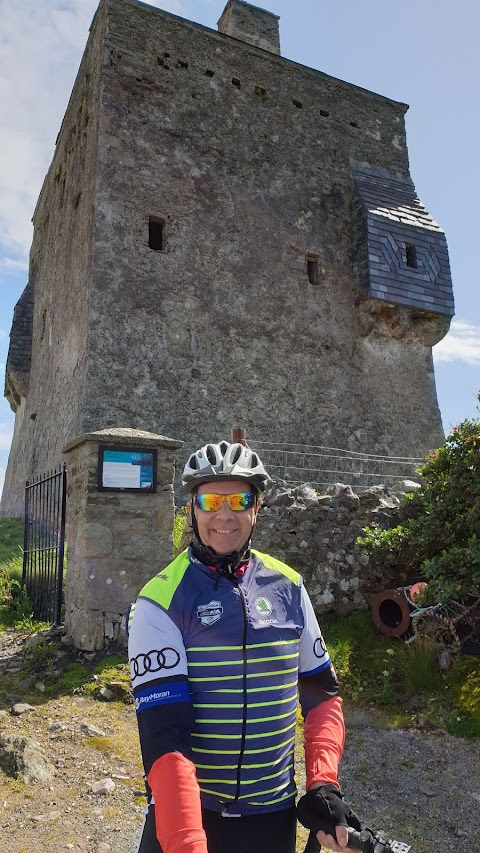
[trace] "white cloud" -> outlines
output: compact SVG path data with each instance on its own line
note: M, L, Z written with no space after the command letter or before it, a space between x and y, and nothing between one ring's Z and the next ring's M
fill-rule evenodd
M32 236L31 220L42 184L54 151L55 140L66 108L87 39L89 28L99 0L23 0L17 3L10 0L0 0L1 39L0 64L0 113L3 117L0 141L0 270L25 269ZM181 0L160 0L151 4L181 15L185 7Z
M13 424L0 423L0 450L9 450L11 443L13 435Z
M28 263L26 258L17 259L9 257L6 255L2 257L0 255L0 272L3 273L10 274L18 272L28 272Z
M462 320L453 320L448 335L434 347L433 352L435 363L440 364L457 361L466 363L472 366L480 366L480 327Z

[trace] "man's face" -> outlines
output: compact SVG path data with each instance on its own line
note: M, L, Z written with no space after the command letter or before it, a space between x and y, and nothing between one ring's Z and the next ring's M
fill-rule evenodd
M203 511L196 504L193 509L197 521L200 538L204 545L211 547L217 554L224 555L239 550L249 538L252 527L256 520L257 506L241 511L232 511L227 501L223 501L220 510L211 512ZM223 481L201 485L197 490L197 494L213 493L220 495L227 495L242 492L252 492L250 485L245 481Z

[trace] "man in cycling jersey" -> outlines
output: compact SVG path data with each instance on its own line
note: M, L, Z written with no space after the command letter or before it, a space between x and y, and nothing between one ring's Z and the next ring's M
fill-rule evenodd
M313 608L300 576L280 561L251 549L250 542L268 476L257 454L241 444L208 444L190 456L183 473L183 486L190 495L189 509L194 537L191 545L142 589L129 619L129 659L149 801L137 853L295 853L296 823L294 769L293 765L298 693L304 719L306 779L305 805L324 829L310 839L310 850L321 845L347 853L347 825L360 826L342 797L338 785L338 767L343 748L344 728L339 687Z

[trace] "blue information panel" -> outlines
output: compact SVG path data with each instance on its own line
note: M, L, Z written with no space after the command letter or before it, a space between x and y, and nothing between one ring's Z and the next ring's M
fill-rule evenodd
M98 487L102 490L139 491L155 491L156 479L156 451L122 449L103 447L99 447L99 456Z

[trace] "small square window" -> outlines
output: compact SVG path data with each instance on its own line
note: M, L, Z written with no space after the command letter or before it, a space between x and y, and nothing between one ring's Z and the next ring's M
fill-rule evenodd
M165 251L165 222L163 219L155 217L149 217L149 233L148 244L150 249L157 251Z

